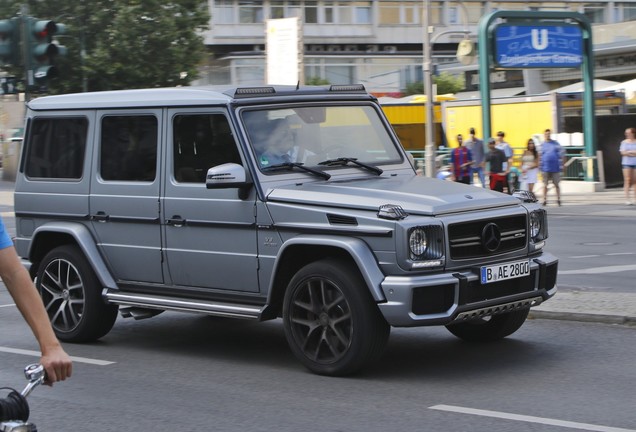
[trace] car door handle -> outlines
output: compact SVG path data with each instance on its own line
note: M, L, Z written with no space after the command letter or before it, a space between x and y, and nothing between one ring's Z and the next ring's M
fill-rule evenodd
M103 223L108 221L109 219L109 215L102 211L98 211L95 215L92 216L92 219L95 221Z
M167 224L172 226L179 227L184 226L186 223L186 219L185 219L178 215L176 215L171 218L167 219Z

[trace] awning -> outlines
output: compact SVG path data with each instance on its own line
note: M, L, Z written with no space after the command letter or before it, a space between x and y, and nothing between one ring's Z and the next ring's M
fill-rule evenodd
M492 89L490 93L491 98L506 97L510 97L525 94L525 87L512 87L514 88ZM464 92L456 93L455 96L457 100L474 99L478 99L482 96L480 91L473 91L471 92Z

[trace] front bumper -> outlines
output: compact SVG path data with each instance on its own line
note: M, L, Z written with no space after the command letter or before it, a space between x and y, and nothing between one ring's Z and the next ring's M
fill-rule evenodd
M558 264L558 259L549 253L543 253L539 256L530 259L530 275L521 278L511 279L484 285L480 283L479 269L468 269L461 271L421 276L390 276L385 278L381 286L387 301L377 305L390 326L401 327L445 325L458 321L503 313L513 310L535 306L552 297L557 291L556 283Z

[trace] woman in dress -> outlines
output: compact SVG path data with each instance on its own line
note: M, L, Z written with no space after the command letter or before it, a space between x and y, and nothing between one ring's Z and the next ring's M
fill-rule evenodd
M636 200L636 128L632 128L625 129L625 139L621 142L619 151L622 156L622 168L624 180L624 189L626 201L626 205L633 205L635 200L630 200L629 191L631 186L634 191L634 195Z
M537 180L539 161L539 156L536 149L536 145L533 139L528 139L527 147L522 156L522 181L527 185L527 189L529 192L533 192L533 188Z

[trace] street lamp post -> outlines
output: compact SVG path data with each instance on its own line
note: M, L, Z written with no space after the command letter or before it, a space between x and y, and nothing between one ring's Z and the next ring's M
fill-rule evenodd
M433 102L432 62L431 43L430 8L430 0L424 0L423 17L424 28L423 53L423 76L424 88L426 96L425 109L426 118L425 133L425 175L429 177L435 177L435 147L433 131L434 131Z

